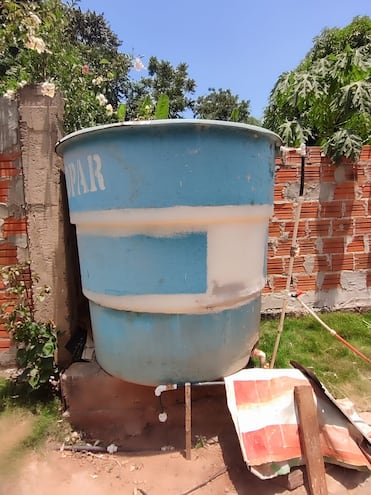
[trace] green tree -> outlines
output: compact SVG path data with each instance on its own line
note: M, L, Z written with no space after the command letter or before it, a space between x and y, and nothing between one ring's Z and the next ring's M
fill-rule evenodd
M82 12L80 8L72 8L69 12L69 21L66 27L66 32L72 45L78 47L89 71L90 79L94 82L96 86L100 86L109 103L116 109L124 94L124 89L127 85L129 81L129 70L133 64L131 58L126 54L119 51L122 42L118 38L112 31L103 15L92 11Z
M371 18L366 17L357 17L345 28L325 29L314 41L314 45L301 64L293 71L284 73L280 76L271 93L269 103L264 115L264 126L280 134L287 146L298 146L303 142L309 144L320 145L325 153L336 163L344 156L354 160L358 158L363 145L371 142L370 130L371 126Z
M70 17L66 31L71 42L76 45L80 43L88 47L98 48L108 54L115 55L121 44L121 43L116 34L112 32L103 15L93 11L84 12L79 8L73 8L69 11Z
M221 89L217 90L213 88L209 88L207 95L198 97L193 107L194 109L194 116L198 118L216 120L223 120L225 121L232 120L245 123L259 124L259 121L251 116L249 107L250 102L246 100L239 100L238 96L231 93L229 89L225 90Z
M159 60L154 56L149 58L148 69L148 77L142 77L139 81L129 83L125 94L127 102L127 115L129 119L133 119L139 114L144 100L149 96L153 107L161 95L167 95L170 103L169 114L169 118L180 118L185 110L192 109L193 103L191 96L195 92L196 85L195 81L188 76L188 67L186 63L180 63L176 67L172 66L170 62L165 60Z

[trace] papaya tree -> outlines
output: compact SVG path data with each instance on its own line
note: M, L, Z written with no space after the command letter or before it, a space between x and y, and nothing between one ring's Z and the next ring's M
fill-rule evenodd
M313 47L296 69L282 74L276 83L271 93L269 103L264 114L264 126L280 134L286 145L298 147L301 143L321 146L324 153L336 163L344 156L354 160L358 158L363 145L371 142L371 17L355 17L352 22L344 28L325 29L314 41Z

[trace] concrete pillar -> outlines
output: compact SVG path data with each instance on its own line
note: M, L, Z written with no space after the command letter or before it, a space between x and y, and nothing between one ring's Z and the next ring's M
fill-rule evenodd
M24 175L24 191L28 222L29 252L32 272L40 277L40 285L46 284L51 287L51 295L42 302L35 300L35 318L44 321L51 320L55 322L59 335L58 363L63 366L69 363L70 357L64 346L70 337L72 328L75 323L77 309L74 304L79 283L76 277L75 239L69 220L64 181L63 163L54 150L57 140L62 137L63 113L63 99L58 93L52 98L42 95L40 86L34 85L23 87L19 94L19 125Z

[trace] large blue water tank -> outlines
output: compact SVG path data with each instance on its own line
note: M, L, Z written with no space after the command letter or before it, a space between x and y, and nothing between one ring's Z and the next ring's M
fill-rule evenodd
M86 129L68 135L57 144L57 152L63 154L71 220L76 226L83 291L89 301L97 360L108 373L125 380L148 385L213 380L237 371L246 364L259 335L261 291L264 285L268 221L272 210L275 148L281 143L278 136L267 130L250 125L208 120L159 120L120 123Z

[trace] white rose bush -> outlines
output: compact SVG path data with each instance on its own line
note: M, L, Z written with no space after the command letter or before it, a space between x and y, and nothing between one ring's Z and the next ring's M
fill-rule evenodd
M69 14L72 8L60 0L52 0L21 2L13 0L2 0L0 7L0 96L12 99L17 98L17 91L27 84L40 84L42 94L53 99L58 89L64 97L65 113L64 123L65 131L69 132L94 125L114 122L122 119L123 112L118 110L120 103L118 94L112 95L112 89L117 79L129 79L129 70L142 71L145 67L140 58L117 52L111 57L99 57L99 49L76 42L71 42L68 36L69 22Z

